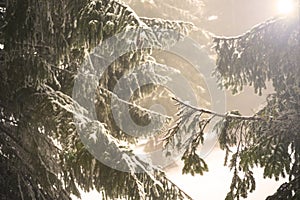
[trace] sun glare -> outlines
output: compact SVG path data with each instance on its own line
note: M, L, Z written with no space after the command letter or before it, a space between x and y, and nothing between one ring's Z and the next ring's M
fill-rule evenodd
M295 10L296 4L294 0L278 0L277 5L277 9L280 14L289 14L293 12Z

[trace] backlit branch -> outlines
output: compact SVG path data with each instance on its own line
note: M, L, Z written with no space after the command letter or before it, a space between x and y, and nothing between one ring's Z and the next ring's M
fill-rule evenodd
M214 111L208 110L209 109L200 108L193 106L182 101L173 97L172 99L178 103L194 110L204 113L220 117L227 118L231 118L245 120L264 120L260 117L254 116L243 116L229 113L227 114L221 114Z

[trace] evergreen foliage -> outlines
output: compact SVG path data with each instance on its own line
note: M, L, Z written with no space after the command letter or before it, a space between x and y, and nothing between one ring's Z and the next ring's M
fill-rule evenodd
M138 160L130 150L120 148L117 144L117 140L125 140L130 143L134 143L135 139L123 133L112 123L111 113L108 109L114 83L124 74L142 63L148 62L150 55L150 50L138 50L136 46L126 55L122 56L114 62L99 82L99 88L96 94L98 115L98 122L91 121L90 125L105 131L97 132L98 136L104 143L110 140L111 151L116 151L126 155L121 162L130 167L133 163L145 171L145 173L122 172L110 168L95 159L87 150L82 143L74 125L75 108L80 105L71 98L74 80L78 74L86 53L106 39L125 30L140 27L149 30L148 23L153 27L166 27L186 34L193 26L188 23L149 19L141 19L127 6L120 2L107 0L103 1L70 1L66 0L56 1L19 0L6 2L5 7L1 8L1 43L5 45L1 53L1 81L0 92L1 98L1 138L1 198L12 199L70 199L70 193L80 197L79 187L86 191L95 189L102 192L105 198L126 198L130 199L145 198L157 199L161 198L170 199L174 198L179 199L190 198L166 177L160 169L144 170L148 164ZM133 114L138 119L150 112L131 104ZM96 133L87 133L87 139L95 139L91 135ZM157 39L157 43L164 42Z
M4 44L4 49L0 49L0 172L0 199L70 199L71 194L80 196L79 187L86 191L94 189L101 191L105 199L125 198L130 199L187 199L191 198L167 178L163 171L139 159L128 146L121 146L120 141L124 141L128 144L135 144L138 140L133 135L129 136L114 122L111 109L111 98L129 107L132 117L141 124L146 124L154 118L169 126L167 117L138 106L134 102L157 89L154 84L136 93L133 102L124 101L115 94L113 90L118 80L132 70L137 68L158 66L164 71L164 66L156 61L152 54L152 48L141 49L138 43L134 43L131 51L121 56L111 64L97 83L96 102L97 120L82 118L89 126L83 139L79 137L73 118L86 112L77 100L86 94L75 94L76 100L71 97L75 79L86 74L79 69L85 60L85 55L107 39L126 30L134 30L138 28L149 31L148 40L158 45L165 45L165 38L158 37L162 28L176 31L180 35L166 34L167 39L176 42L190 33L195 27L190 23L160 19L138 17L132 9L119 1L107 0L98 1L90 0L51 0L47 1L29 0L12 0L0 3L0 44ZM184 163L183 173L202 174L209 169L207 164L197 153L198 146L203 143L205 129L215 117L221 121L214 128L219 134L219 145L226 153L225 162L234 172L227 200L244 198L256 188L252 170L256 166L264 168L264 177L277 179L288 176L288 182L282 184L275 194L266 199L300 199L300 193L300 153L299 121L300 115L300 27L299 18L276 18L260 24L241 36L229 38L214 37L214 48L217 54L217 65L215 73L221 86L236 93L242 90L244 85L252 85L255 93L261 94L268 80L272 82L275 92L269 95L265 106L253 116L242 116L237 110L224 114L193 106L174 98L179 110L176 123L167 133L165 138L166 148L185 150L182 159ZM125 166L129 172L124 172L113 169L98 161L83 145L82 140L94 146L109 145L109 152L118 152L120 164ZM166 1L162 9L166 14L175 9L188 20L192 21L199 18L200 14L184 12L192 7L194 1L186 1L180 10L171 6L173 1ZM154 73L148 76L153 83L158 83L163 78ZM108 46L106 52L119 51ZM135 174L135 167L144 172ZM128 75L128 79L138 79ZM127 40L124 33L122 40Z
M300 44L299 36L300 27L299 18L274 18L256 26L244 34L239 36L230 38L214 37L214 48L217 54L217 65L214 75L218 77L219 85L236 93L242 90L244 85L253 86L255 93L262 94L262 90L266 88L266 82L271 80L275 92L269 95L263 108L252 116L243 116L237 111L233 111L223 114L191 106L175 98L180 106L181 122L189 120L182 113L194 112L200 115L206 112L210 117L200 119L195 118L200 126L215 117L221 118L215 127L215 131L219 134L219 145L226 153L224 165L228 165L233 172L232 182L226 200L246 198L249 192L255 191L256 186L253 171L254 166L264 168L264 178L273 178L278 181L280 177L288 177L288 182L283 183L274 194L266 199L300 199L299 162L300 145L299 130L300 86L299 82ZM187 167L193 168L195 159L190 159L187 163L184 153L185 170L189 169L192 174L196 172ZM203 164L197 172L201 175L207 166ZM196 140L191 143L198 146L199 142ZM202 160L196 162L201 166ZM192 151L189 156L193 155Z

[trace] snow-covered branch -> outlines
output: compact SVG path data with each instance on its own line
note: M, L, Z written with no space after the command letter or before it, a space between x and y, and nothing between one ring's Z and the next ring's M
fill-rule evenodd
M171 98L175 101L181 105L183 105L184 106L200 112L216 116L224 118L232 118L244 120L262 120L262 118L255 116L243 116L229 113L227 114L221 114L214 111L202 108L199 108L191 105L180 100L176 98Z

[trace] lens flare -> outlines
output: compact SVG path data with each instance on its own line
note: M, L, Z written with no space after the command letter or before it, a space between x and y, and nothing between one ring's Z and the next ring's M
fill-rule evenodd
M280 14L289 14L293 12L295 10L296 4L294 0L278 0L277 5L277 9Z

